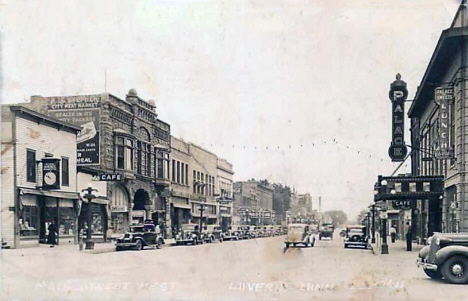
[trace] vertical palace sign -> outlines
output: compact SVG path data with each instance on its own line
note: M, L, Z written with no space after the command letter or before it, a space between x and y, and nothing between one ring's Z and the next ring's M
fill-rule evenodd
M392 103L392 141L389 150L389 155L393 162L399 162L404 161L407 154L407 149L406 145L404 141L404 104L406 100L408 93L406 86L406 82L401 80L401 75L397 73L396 79L391 85L389 93L389 97Z
M439 144L435 152L435 157L438 159L448 159L452 157L452 152L449 143L449 105L453 99L453 88L435 88L435 101L439 106Z

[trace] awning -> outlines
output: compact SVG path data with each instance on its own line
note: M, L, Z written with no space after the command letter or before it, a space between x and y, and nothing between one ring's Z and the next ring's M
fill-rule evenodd
M33 206L37 206L37 200L36 196L30 195L23 195L20 197L21 201L21 205L24 206L30 207Z
M48 197L52 197L64 199L79 199L79 193L75 192L71 192L46 190L39 190L27 188L20 188L20 195L31 194L35 195L39 195Z

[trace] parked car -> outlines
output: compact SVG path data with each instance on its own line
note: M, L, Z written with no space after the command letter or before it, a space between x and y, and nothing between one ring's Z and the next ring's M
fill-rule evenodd
M434 235L428 239L428 245L424 247L420 250L417 262L418 267L422 266L425 273L431 278L438 279L442 279L449 283L456 284L464 284L468 283L468 233L434 233Z
M264 237L264 233L263 226L255 226L254 228L255 236L258 238Z
M223 241L223 238L221 226L217 225L208 225L204 227L204 241L210 243L211 243L217 240L221 242Z
M251 226L245 225L240 225L242 226L237 226L236 232L237 231L239 239L249 239L253 237L253 234L251 230Z
M315 244L315 235L313 235L310 228L308 224L302 224L294 223L288 225L288 232L285 240L285 244L287 248L291 246L296 246L301 244L306 247L313 247Z
M366 228L367 227L358 225L356 226L347 226L345 230L344 243L344 248L347 248L351 246L356 246L363 247L367 249L369 245Z
M280 226L276 226L275 229L275 235L279 236L284 234L282 232L282 227Z
M238 231L234 230L236 229L232 227L228 227L226 231L222 233L223 240L239 240L240 236Z
M139 224L137 225L132 225L127 233L123 237L116 239L116 251L119 251L132 248L137 250L141 250L146 246L150 247L154 247L158 249L165 243L161 233L156 233L155 224Z
M205 242L204 241L205 235L203 231L200 231L200 228L198 224L184 224L176 235L176 244L179 245L183 244L186 245L190 243L194 245Z
M334 228L333 224L329 223L322 223L321 227L319 231L319 240L321 240L323 238L329 238L333 240L333 236Z
M268 237L271 237L275 235L275 231L274 226L270 225L268 226L266 226L266 232Z

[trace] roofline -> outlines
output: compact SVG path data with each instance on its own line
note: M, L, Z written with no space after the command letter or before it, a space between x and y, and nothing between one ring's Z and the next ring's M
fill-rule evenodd
M15 112L25 113L26 114L39 119L45 120L56 125L73 131L78 132L82 130L82 127L66 122L57 119L49 116L44 115L33 110L32 110L20 105L10 105L10 111Z
M421 94L425 87L428 83L427 81L430 74L432 73L435 62L438 57L443 46L448 39L465 37L468 36L468 28L458 27L460 28L450 28L443 31L439 39L430 61L427 67L420 84L417 89L416 94L412 103L408 111L408 117L412 118L415 109L419 105Z

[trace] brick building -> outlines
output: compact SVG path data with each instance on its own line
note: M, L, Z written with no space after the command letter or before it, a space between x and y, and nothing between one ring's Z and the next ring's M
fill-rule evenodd
M58 225L58 240L60 244L69 243L75 243L77 239L77 219L80 209L79 195L77 189L76 169L77 135L81 127L52 118L21 106L13 106L3 105L2 110L2 116L1 201L1 223L0 227L2 242L11 247L33 246L46 241L48 225L53 221Z
M154 102L141 99L135 90L131 89L124 99L108 93L89 95L49 97L35 96L31 97L31 102L26 105L58 119L82 126L83 129L78 137L77 153L78 173L78 191L91 185L99 186L98 190L102 197L102 203L106 210L99 210L93 217L93 233L117 235L126 231L129 223L152 219L158 222L165 222L167 229L170 233L170 211L166 209L170 201L169 159L171 142L170 137L170 126L158 118Z

